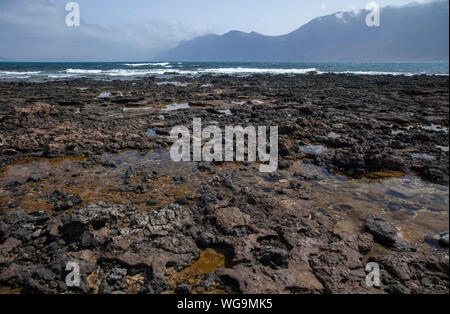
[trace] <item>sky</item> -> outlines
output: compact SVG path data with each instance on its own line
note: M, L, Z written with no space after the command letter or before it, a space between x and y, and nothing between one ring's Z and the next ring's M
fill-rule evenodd
M370 0L281 0L277 1L269 0L79 0L81 23L80 27L70 28L65 25L66 14L65 6L70 0L0 0L0 58L19 61L146 61L159 56L169 49L174 47L182 40L188 40L200 35L211 33L222 34L231 30L254 31L267 35L282 35L294 30L316 17L334 13L338 11L350 11L363 9ZM389 5L405 5L412 0L378 0L382 7ZM420 0L415 2L428 2Z
M83 17L90 22L112 25L123 25L148 19L156 19L176 21L199 28L210 29L217 33L221 33L231 30L239 30L247 32L254 31L268 35L282 35L294 30L316 17L334 13L338 11L349 11L363 9L370 0L281 0L277 1L269 0L134 0L130 1L118 0L78 0L83 9ZM392 5L404 5L413 2L413 0L382 0L377 1L381 6Z

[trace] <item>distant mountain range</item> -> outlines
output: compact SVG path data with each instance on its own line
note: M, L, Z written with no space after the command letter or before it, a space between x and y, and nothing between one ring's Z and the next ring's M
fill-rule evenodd
M278 61L291 62L311 61L316 62L361 61L449 61L449 2L447 0L423 4L412 4L400 7L386 7L381 10L381 27L368 27L365 22L368 11L363 10L357 13L351 12L342 12L317 18L288 34L280 36L266 36L255 32L247 33L236 31L231 31L221 36L213 34L201 36L189 41L183 41L175 48L169 51L162 59L169 61L215 61L244 62L261 61L274 62Z

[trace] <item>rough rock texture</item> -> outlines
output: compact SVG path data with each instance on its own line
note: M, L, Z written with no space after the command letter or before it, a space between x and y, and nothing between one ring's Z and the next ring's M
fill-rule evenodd
M28 83L24 82L0 82L0 166L27 157L80 155L88 153L115 152L121 149L156 149L168 146L167 136L174 125L192 125L192 117L201 117L205 120L219 121L219 125L240 125L243 121L255 125L278 125L280 136L280 156L308 158L314 163L335 171L357 176L369 171L401 171L415 173L423 178L441 183L448 183L448 150L442 149L448 146L448 77L430 76L403 77L399 76L363 76L326 74L322 75L227 77L214 77L206 75L196 79L180 78L176 79L189 84L185 86L158 85L153 77L132 82L126 81L105 82L82 79L65 82ZM161 111L164 105L188 102L192 105L189 110ZM329 149L319 153L298 150L307 143L319 144ZM146 136L147 128L153 128L157 136ZM99 93L111 91L111 97L99 98ZM229 109L232 115L226 116L220 113L220 109ZM145 109L123 112L124 108ZM205 84L212 85L209 89L201 88ZM245 99L242 105L235 102L240 99ZM250 99L263 99L263 104ZM89 86L84 92L78 88Z
M132 164L119 176L126 186L121 191L132 203L137 195L143 195L152 210L140 211L134 206L98 203L87 204L78 194L56 190L41 197L50 204L45 211L33 211L27 206L13 205L0 212L0 286L19 289L23 293L182 293L203 292L254 293L448 293L449 277L448 253L421 243L410 243L399 236L398 228L385 217L378 215L363 216L364 229L349 233L336 231L336 221L331 213L312 197L306 185L293 180L281 189L262 189L237 182L216 170L214 163L198 163L198 170L209 176L194 195L179 197L160 207L148 180L159 173L148 164ZM202 117L205 123L215 122L221 127L228 125L279 125L280 169L290 169L293 160L298 159L352 176L360 176L370 172L397 172L413 174L438 183L448 183L448 83L448 77L420 76L414 77L327 75L286 76L218 77L180 78L187 86L158 86L156 79L150 78L134 81L102 81L80 80L42 83L16 82L0 82L0 166L28 158L86 155L79 165L89 170L96 163L115 170L116 164L94 154L129 149L140 151L165 148L172 143L168 135L174 125L192 125L192 117ZM48 178L32 175L20 182L10 182L6 187L16 198L38 191L41 180L52 180L49 173ZM381 287L371 287L365 283L367 262L377 262L381 269ZM80 265L81 283L79 287L68 287L66 265L71 260ZM391 188L387 193L403 200L414 198L414 189ZM202 255L207 248L221 252L215 265L203 264ZM161 177L172 183L176 194L183 191L178 183L198 179L185 176ZM189 110L161 111L164 105L182 101L191 103ZM278 171L262 178L269 182L284 180ZM97 97L104 90L123 91L108 98ZM74 172L68 185L77 186L77 176ZM222 109L230 109L231 115L221 114ZM304 180L314 180L306 173L302 173ZM149 127L156 132L151 136L146 134ZM242 162L235 173L248 166ZM211 84L211 89L200 88L204 84ZM89 86L83 93L77 88Z
M385 256L372 256L369 260L381 264L383 285L378 290L365 284L365 264L363 255L371 251L373 240L370 234L364 232L358 236L347 233L336 233L332 230L335 223L328 213L317 208L294 189L281 194L269 194L262 191L242 192L231 202L216 201L205 206L188 208L173 204L149 212L138 212L130 206L93 204L68 214L55 212L50 216L44 213L25 213L21 211L10 211L2 220L6 227L0 240L0 281L2 285L21 288L23 293L60 293L69 290L80 293L129 291L132 278L139 277L138 290L148 293L158 293L171 289L178 293L190 291L186 287L154 286L157 279L166 283L168 267L181 271L198 258L203 247L221 247L227 250L229 262L226 268L216 270L214 282L224 291L246 293L359 293L401 292L406 293L445 292L448 287L448 258L421 252L407 252ZM369 215L367 221L376 239L396 240L395 227L388 222ZM82 285L74 289L65 285L66 265L68 261L76 261L80 266ZM32 236L38 228L42 233ZM199 284L209 286L201 280Z
M384 218L380 216L373 215L369 215L365 221L365 228L369 233L373 235L374 239L379 242L398 251L409 251L414 250L414 247L409 244L398 235L398 229L394 224L389 222Z

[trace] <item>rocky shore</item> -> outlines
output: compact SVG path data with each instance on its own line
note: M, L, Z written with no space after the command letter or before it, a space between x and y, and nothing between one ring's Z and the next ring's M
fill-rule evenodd
M128 81L101 81L84 79L37 83L0 81L0 293L449 293L448 230L448 136L449 82L447 76L362 76L325 74L321 75L276 76L262 75L243 77L216 76L148 78ZM279 126L279 171L266 175L258 174L253 163L199 163L175 164L164 157L172 142L168 135L173 126L192 126L192 118L201 118L205 125ZM344 180L372 180L380 185L398 178L407 178L415 184L388 187L386 192L364 196L355 192L347 203L340 204L339 195L327 203L317 195L322 185L335 192ZM66 286L67 264L71 260L80 266L81 284L75 288ZM375 288L366 284L366 264L376 262L381 270L381 285ZM330 187L329 176L338 176Z

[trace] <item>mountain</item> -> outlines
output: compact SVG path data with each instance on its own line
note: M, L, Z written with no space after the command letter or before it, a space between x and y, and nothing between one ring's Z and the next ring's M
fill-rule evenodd
M0 62L5 62L9 61L9 60L0 56Z
M330 15L316 18L298 29L288 34L280 36L266 36L255 32L247 33L236 31L231 31L223 35L208 34L189 41L183 41L175 48L169 51L162 59L169 61L214 61L245 62L260 61L274 62L279 61L290 62L313 61L317 62L324 61L334 62L341 61L361 62L368 61L449 61L449 2L447 0L422 4L415 3L400 7L386 7L381 10L380 27L367 27L365 20L369 12L364 10L357 12L340 12Z

